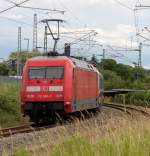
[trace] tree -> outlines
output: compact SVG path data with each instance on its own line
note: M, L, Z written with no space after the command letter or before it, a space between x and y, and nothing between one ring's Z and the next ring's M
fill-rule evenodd
M6 64L8 63L2 62L0 64L0 75L1 75L5 76L9 74L9 66Z
M103 59L100 64L100 67L103 67L104 70L113 70L114 71L116 67L117 63L115 60L111 59Z
M122 79L126 80L128 79L131 80L132 79L133 71L131 66L127 65L126 65L119 63L120 64L116 64L116 66L115 70L118 76L119 75Z
M146 73L143 68L137 67L136 66L133 70L133 75L135 80L144 80L146 77Z
M108 90L116 88L125 88L125 84L123 80L122 80L120 76L119 76L113 71L108 70L104 70L103 72L105 83L105 89Z
M22 69L27 59L33 57L39 56L43 55L39 52L29 52L23 51L19 53L19 60L20 68ZM11 62L10 67L11 71L10 69L10 74L12 75L16 75L17 69L17 58L18 52L12 52L9 57L9 62ZM13 61L15 62L12 62Z
M21 64L24 64L28 58L39 56L43 55L39 52L29 52L23 51L19 53L19 59ZM17 59L18 52L12 52L9 57L9 59Z

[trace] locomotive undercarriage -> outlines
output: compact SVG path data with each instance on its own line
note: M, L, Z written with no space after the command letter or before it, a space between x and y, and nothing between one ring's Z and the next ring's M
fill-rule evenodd
M42 123L54 123L56 119L56 117L59 117L59 114L63 114L64 112L64 102L35 102L33 103L26 103L24 109L24 116L28 115L29 116L31 121L37 124Z
M24 105L24 116L29 116L32 123L33 122L37 124L37 125L41 123L54 123L57 121L55 120L63 121L63 120L68 118L69 114L66 114L65 110L64 112L64 102L31 102L33 103L29 102ZM85 110L79 111L75 111L72 115L78 116L82 116L84 113L85 111L85 115L87 112L91 112L95 113L100 111L102 102L100 103L98 107Z

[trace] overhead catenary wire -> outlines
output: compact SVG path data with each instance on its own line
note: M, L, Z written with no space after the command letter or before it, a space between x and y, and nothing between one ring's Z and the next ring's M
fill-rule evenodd
M136 34L140 33L139 32L139 17L137 13L136 5L141 2L138 1L140 0L136 1L136 3L135 8L132 8L122 2L118 0L114 0L114 1L123 7L133 12L134 14L134 25L136 30ZM137 36L137 44L139 42L139 38Z
M48 11L52 12L56 12L64 14L66 12L64 11L63 11L55 9L42 8L38 7L33 7L21 5L22 4L19 5L16 3L10 0L6 0L9 2L15 5L16 5L16 7L27 9L35 10Z
M150 41L150 38L148 38L140 34L136 34L147 41Z
M20 5L25 3L31 0L25 0L19 3L17 3L10 7L1 11L0 10L0 14L12 9L19 6Z
M70 13L79 24L83 23L70 9L65 5L63 3L61 0L58 0L59 4L65 9L69 11L67 12L71 12ZM88 24L86 24L84 23L84 26Z
M134 11L134 9L121 2L118 0L114 0L114 1L123 7L132 11Z
M150 9L150 5L142 5L141 0L140 2L136 4L136 8L137 10Z
M14 4L14 6L8 8L1 11L0 12L1 13L5 12L16 7L22 7L21 4L25 4L23 3L27 2L31 0L25 0L22 2L18 3L14 2L11 0L4 0L7 2ZM24 25L32 27L34 25L23 21L22 21L14 19L4 16L0 16L0 18L5 19L9 21L16 22L14 23L19 23ZM41 8L35 8L23 6L24 7L29 9L34 10L34 9L38 11L39 9L40 11L40 9L44 11L44 10L47 11L59 11L55 9L54 10Z
M36 10L34 11L40 14L45 15L47 14L42 11ZM5 1L16 5L16 3L10 0L5 0ZM28 16L28 18L31 18L31 16ZM3 9L4 9L4 8L3 7Z
M121 53L119 53L116 55L111 53L111 52L107 52L106 55L112 57L112 58L117 58L126 61L133 64L134 61L132 61L131 59ZM121 54L121 55L120 55ZM120 55L120 56L119 55ZM121 56L122 55L122 56Z

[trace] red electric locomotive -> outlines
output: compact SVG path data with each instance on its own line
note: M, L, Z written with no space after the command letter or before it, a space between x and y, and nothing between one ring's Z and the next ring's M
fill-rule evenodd
M22 113L25 115L28 115L33 122L38 122L44 120L54 119L54 115L56 112L66 114L84 110L92 109L97 108L100 106L103 96L102 97L103 87L103 80L102 76L94 66L84 61L69 57L63 56L57 56L53 57L37 57L29 59L26 63L23 70L22 81L21 106Z

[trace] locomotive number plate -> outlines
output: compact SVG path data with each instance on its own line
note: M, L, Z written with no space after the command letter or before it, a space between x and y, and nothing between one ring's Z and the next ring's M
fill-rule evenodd
M41 86L41 91L44 92L48 92L49 91L49 87L47 86Z

